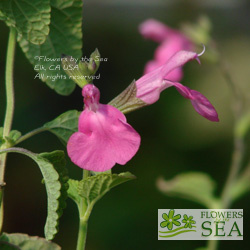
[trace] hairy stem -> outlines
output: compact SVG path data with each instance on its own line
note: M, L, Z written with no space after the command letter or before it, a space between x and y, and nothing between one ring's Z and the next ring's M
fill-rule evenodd
M5 77L6 79L5 83L6 87L6 100L7 104L6 107L6 111L3 130L3 138L9 135L9 134L11 130L14 111L14 86L13 81L14 59L15 52L16 38L16 32L14 28L11 28L10 31L7 50L6 63L6 73ZM4 183L4 174L6 158L6 155L2 155L0 161L0 188ZM6 148L5 144L2 148Z
M4 123L3 133L3 137L8 136L11 129L13 117L14 109L14 89L13 78L14 60L16 41L16 32L14 28L11 28L10 31L8 45L7 51L6 66L6 96L7 102L5 118Z
M14 28L10 28L10 31L8 43L6 61L6 77L5 75L6 97L7 104L6 107L6 111L3 130L3 137L4 137L8 136L11 130L14 111L14 91L13 76L14 64L14 60L16 41L16 32ZM4 154L0 156L0 231L1 233L3 222L3 187L5 186L4 177L6 161L7 154ZM6 144L1 147L6 149L7 145Z

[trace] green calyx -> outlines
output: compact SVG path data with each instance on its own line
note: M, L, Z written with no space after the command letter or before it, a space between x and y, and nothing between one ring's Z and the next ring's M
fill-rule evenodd
M90 83L92 83L95 78L98 78L95 75L100 65L100 54L97 48L90 56L90 58L83 57L79 60L74 58L71 56L62 55L62 65L64 70L69 77L71 79L81 87L81 88Z
M125 114L133 111L143 107L147 105L147 104L140 99L136 97L137 92L136 81L134 80L127 88L111 101L108 104L113 106L118 109L123 113Z

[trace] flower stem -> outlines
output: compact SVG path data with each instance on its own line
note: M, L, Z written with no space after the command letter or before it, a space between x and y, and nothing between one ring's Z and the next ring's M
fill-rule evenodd
M231 167L229 173L227 180L223 189L221 197L222 201L222 207L225 209L229 208L232 202L231 195L230 196L231 189L235 181L238 176L239 171L241 167L245 149L244 151L245 146L244 143L243 138L238 138L236 137L235 139L233 156L232 161Z
M85 248L86 243L87 231L87 224L88 222L82 219L80 219L79 226L78 239L77 244L77 248L75 249L80 250L84 250Z
M234 135L234 149L232 157L232 161L228 176L221 194L221 208L226 209L230 208L232 202L231 191L234 184L238 177L239 172L241 168L244 156L245 150L244 135L240 135L236 132ZM224 63L221 63L220 67L223 75L228 84L232 91L234 99L233 104L233 109L236 123L234 128L237 128L239 121L242 117L244 106L244 100L245 102L244 96L239 90L236 86L237 86L232 79ZM219 241L209 240L207 246L208 250L218 250Z
M209 240L207 245L207 249L210 250L217 250L219 245L219 241L217 240Z
M231 167L230 166L229 174L223 189L221 196L221 207L222 209L226 209L230 207L232 202L231 194L231 190L235 181L237 179L239 171L241 167L244 154L244 140L243 138L235 137L234 144L234 149ZM208 249L209 250L216 250L218 249L219 241L217 240L209 240L207 245Z
M16 40L16 32L14 28L11 28L10 31L7 50L6 63L6 76L5 74L6 80L5 82L6 86L6 99L7 103L6 107L6 111L3 130L3 138L9 135L9 134L11 130L12 123L14 110L14 92L13 75L14 63L14 59ZM6 155L2 155L0 159L0 187L4 185L4 174L6 158ZM2 148L6 148L6 145L3 145Z
M13 76L14 64L14 60L16 41L16 31L14 28L10 28L10 31L8 43L6 61L6 77L5 81L6 89L6 99L7 103L6 107L6 111L3 130L3 138L9 135L9 134L11 130L14 111L14 91ZM5 186L4 177L6 161L7 154L4 154L0 156L0 231L1 233L3 222L3 187ZM6 148L8 146L6 145L2 145L2 149Z
M77 246L76 250L83 250L85 249L87 234L87 230L88 220L90 213L91 210L88 205L86 199L83 198L81 201L80 205L78 206L79 214L79 228L78 235ZM90 172L87 170L83 170L83 180L87 178L88 178Z
M4 124L3 133L3 137L8 136L11 129L13 117L14 109L14 89L13 78L14 60L16 41L16 32L14 28L10 28L10 32L9 37L7 52L6 67L6 93L7 103L5 119Z
M222 209L226 209L230 208L232 201L231 194L231 190L233 186L233 185L237 178L242 164L242 162L244 155L244 149L245 147L244 143L244 139L236 136L234 140L234 150L232 159L232 163L229 172L228 177L224 186L221 196L221 207ZM214 241L210 240L208 243L208 249L211 250L216 250L218 249L219 241Z
M3 190L1 187L0 192L0 222L1 228L2 230L3 221L4 207L2 203L3 203L3 193L4 195Z

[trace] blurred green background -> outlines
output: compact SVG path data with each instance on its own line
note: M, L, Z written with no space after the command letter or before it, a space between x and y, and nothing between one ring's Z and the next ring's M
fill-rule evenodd
M125 184L116 188L97 203L90 218L87 242L87 250L170 249L194 249L205 245L206 241L157 241L157 209L162 208L202 208L198 204L172 197L166 197L156 189L156 180L160 175L169 180L179 173L187 171L201 171L209 173L216 181L218 185L217 194L219 194L227 175L230 163L233 144L232 132L233 128L232 100L231 93L218 68L214 65L203 63L199 66L196 62L190 62L185 67L185 76L182 83L203 93L215 106L219 114L220 123L212 123L197 114L189 101L185 99L173 88L167 89L161 96L160 100L153 105L127 115L129 123L141 134L142 142L139 152L126 166L115 166L114 172L130 171L137 176L136 180ZM101 103L106 103L118 94L134 79L138 79L142 74L145 63L152 58L157 44L143 39L138 32L138 25L147 18L155 18L177 29L180 23L187 21L194 21L203 13L210 18L213 25L212 35L219 49L229 66L232 77L246 93L250 93L249 79L250 51L250 2L241 0L208 1L112 0L107 1L87 0L84 3L83 20L83 56L88 56L97 47L103 57L107 57L108 61L101 64L99 71L102 77L94 83L101 90ZM46 215L46 193L38 167L29 158L16 154L9 154L6 174L5 209L4 231L9 233L18 232L42 236ZM19 129L23 134L42 125L65 111L72 109L82 110L83 102L80 89L77 87L72 95L65 97L58 95L39 80L34 80L35 72L18 46L16 54L15 71L15 89L16 99L13 129ZM74 203L68 200L68 205L61 220L60 230L54 241L61 245L64 250L75 249L78 226L77 210ZM23 142L21 146L38 153L58 149L65 150L56 137L48 133L43 133ZM4 75L6 46L8 35L8 29L2 21L0 27L1 34L0 45L0 123L2 125L5 109ZM249 237L246 233L249 222L249 197L245 196L233 205L233 208L244 208L245 241L222 241L219 249L249 249ZM81 179L81 169L71 164L68 158L67 165L71 178Z

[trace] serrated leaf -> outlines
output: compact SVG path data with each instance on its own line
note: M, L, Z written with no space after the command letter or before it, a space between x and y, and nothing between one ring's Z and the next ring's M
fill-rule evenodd
M78 192L81 197L85 198L89 206L91 205L92 206L111 189L116 186L123 183L136 178L135 176L128 172L124 173L118 174L101 174L89 177L81 181L80 182L78 186Z
M44 178L47 193L48 203L48 213L45 226L45 237L49 240L53 239L55 235L58 231L58 227L59 219L62 213L62 210L65 206L65 200L67 196L65 198L65 191L67 191L65 185L65 181L60 182L64 177L64 173L58 173L57 170L65 167L64 151L55 151L51 153L45 153L38 155L33 159L36 161L39 166ZM63 162L64 165L58 166ZM62 207L59 206L62 205Z
M212 207L217 203L217 199L214 196L215 184L214 180L212 180L210 176L204 173L198 172L192 172L188 173L183 173L178 175L171 180L166 181L161 178L157 179L157 186L160 191L169 196L174 196L183 198L197 202L208 208Z
M138 98L136 97L137 91L137 89L136 84L135 79L126 89L111 101L110 100L109 105L111 105L118 109L123 113L125 114L143 107L147 105L147 104Z
M36 64L36 70L39 75L34 75L34 77L38 78L45 82L51 88L55 90L58 94L65 95L71 94L75 87L75 83L71 80L70 80L61 67L61 55L64 54L70 55L75 58L80 58L82 53L81 51L82 45L82 8L83 0L51 0L51 17L50 32L45 42L41 46L29 43L24 37L19 42L20 46L28 59L35 68ZM54 59L55 61L50 61Z
M49 33L50 13L51 9L50 7L49 0L34 0L30 1L24 0L0 0L0 19L4 20L8 26L16 28L18 35L33 44L41 44L45 42L46 38Z
M3 153L14 152L23 154L29 157L35 161L38 165L43 176L45 184L47 195L47 201L48 212L45 227L45 236L47 240L52 240L58 230L59 219L62 213L62 210L65 206L65 201L67 193L67 180L65 166L64 151L56 151L49 153L35 154L25 149L19 148L9 148L4 150L0 150L0 154ZM60 171L58 174L57 170Z
M22 135L20 131L16 130L12 130L11 132L10 130L9 136L5 137L5 138L8 142L10 145L14 145L15 143L21 136Z
M60 246L56 244L39 237L35 236L31 236L24 234L17 233L11 234L3 233L0 237L0 249L3 250L60 250L61 248Z
M45 124L43 127L47 129L54 134L61 140L64 145L66 145L69 138L73 133L77 131L78 127L78 123L80 112L76 110L70 110L72 111L68 111L62 114L53 120Z
M48 153L44 153L38 154L42 157L46 159L50 162L54 164L53 165L55 169L59 175L59 182L61 183L61 187L60 192L61 192L60 196L58 200L59 202L59 206L57 210L57 214L59 215L59 219L61 217L63 213L63 209L67 208L66 207L67 191L69 187L68 181L69 179L68 175L68 171L66 167L65 168L66 164L65 156L63 151L56 151Z
M77 205L80 204L81 200L81 198L78 193L78 189L79 181L71 179L69 179L68 184L69 184L68 195Z

